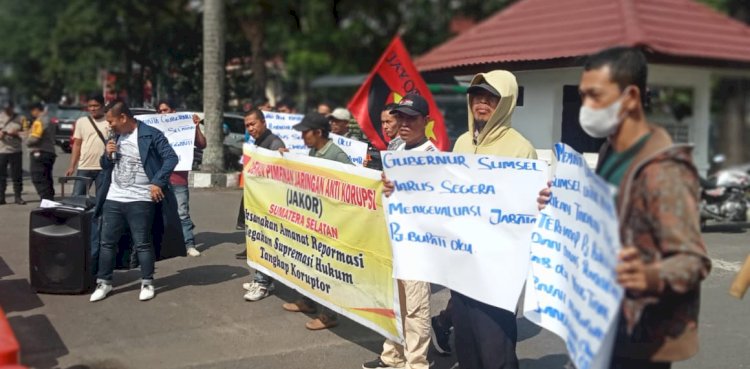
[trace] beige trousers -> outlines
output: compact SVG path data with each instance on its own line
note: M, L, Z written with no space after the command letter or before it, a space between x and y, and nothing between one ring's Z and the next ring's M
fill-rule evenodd
M404 367L408 369L427 369L429 365L427 355L430 343L430 307L429 303L430 291L430 284L426 282L402 280L398 280L398 286L404 335L404 347L390 340L385 341L381 358L384 363L392 367Z

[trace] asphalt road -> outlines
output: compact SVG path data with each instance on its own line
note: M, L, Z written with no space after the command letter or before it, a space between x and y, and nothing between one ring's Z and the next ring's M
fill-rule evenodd
M29 212L39 204L31 201L27 206L7 205L0 207L0 302L22 346L22 363L35 368L97 368L108 369L133 368L360 368L363 361L374 359L380 351L383 338L347 319L331 331L311 332L303 328L308 316L283 311L280 304L295 297L294 292L281 286L275 295L256 303L244 302L241 283L249 280L250 271L244 262L234 259L234 254L242 249L242 233L234 230L239 191L195 191L191 192L191 212L196 224L196 238L203 255L197 258L178 258L157 263L156 298L148 302L138 302L139 274L137 270L115 273L115 291L102 302L88 303L88 295L60 295L34 294L29 286L28 231ZM700 326L701 351L695 358L672 366L679 369L716 368L750 368L750 298L740 302L726 293L734 273L750 250L744 227L713 227L704 235L715 265L710 277L703 283L702 306ZM518 354L523 368L564 368L567 361L562 341L520 317ZM432 302L433 315L446 305L448 292L435 287ZM440 357L431 352L435 369L451 368L455 357ZM67 167L69 156L62 153L56 162L55 175L61 175ZM25 199L39 201L28 181L25 188Z

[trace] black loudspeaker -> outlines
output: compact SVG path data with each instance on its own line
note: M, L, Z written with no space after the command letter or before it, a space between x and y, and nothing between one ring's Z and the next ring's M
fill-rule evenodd
M70 294L77 294L89 292L94 283L90 268L91 223L93 210L86 210L64 207L55 208L41 208L33 210L30 215L29 246L29 258L31 286L37 293Z

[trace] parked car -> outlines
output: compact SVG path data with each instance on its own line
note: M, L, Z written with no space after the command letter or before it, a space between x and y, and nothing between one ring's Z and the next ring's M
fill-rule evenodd
M87 113L84 107L80 106L62 106L55 104L49 104L47 107L47 113L50 120L50 123L56 126L55 141L58 146L66 153L70 153L72 149L71 143L76 121L80 118L86 116Z
M155 114L157 113L155 109L151 108L141 107L143 108L133 107L129 109L134 116L137 115Z
M242 166L240 162L243 154L243 145L246 141L244 118L241 114L231 113L225 113L223 125L224 137L223 143L224 147L224 152L225 168L228 169L241 170Z
M222 128L224 136L223 143L224 167L227 170L241 170L242 166L240 162L243 154L242 149L245 139L244 117L240 114L234 113L225 113ZM196 152L193 169L198 169L202 161L202 152L199 154ZM205 132L204 123L202 119L201 123L204 134ZM203 119L203 113L196 113Z

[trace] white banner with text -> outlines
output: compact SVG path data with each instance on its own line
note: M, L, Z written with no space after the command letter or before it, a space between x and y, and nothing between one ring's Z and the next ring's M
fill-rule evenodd
M617 282L615 269L620 245L617 216L611 186L590 169L583 156L565 144L557 143L554 149L556 160L551 189L552 196L547 206L539 215L530 237L531 263L524 301L524 315L527 319L556 334L565 341L571 359L578 369L595 369L608 368L620 303L624 292Z
M368 144L367 143L352 139L332 133L330 133L330 139L345 152L353 164L359 166L363 166L367 155Z
M286 147L291 152L307 155L310 149L305 145L300 131L294 130L292 127L302 121L303 115L272 112L264 112L267 128L269 129L283 141ZM251 136L247 142L254 144L254 140Z
M194 152L195 126L192 120L193 112L181 112L181 113L136 115L135 118L148 125L158 129L164 134L180 160L174 170L177 171L192 171L192 167Z
M400 151L382 153L383 168L388 179L394 182L395 190L384 206L394 255L394 276L399 279L424 281L439 284L477 300L514 312L528 273L529 261L529 235L538 215L536 200L539 190L544 187L548 176L548 166L544 161L466 154Z

